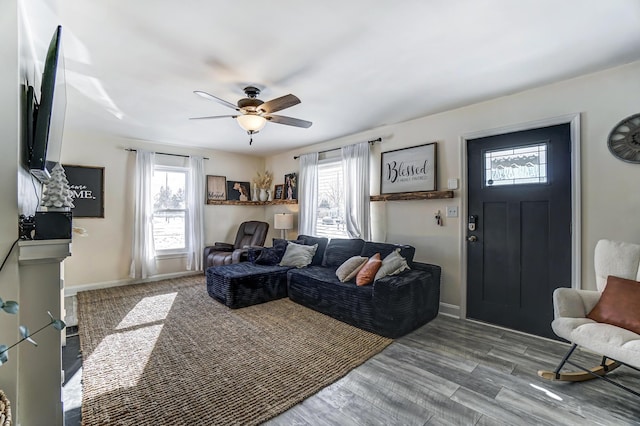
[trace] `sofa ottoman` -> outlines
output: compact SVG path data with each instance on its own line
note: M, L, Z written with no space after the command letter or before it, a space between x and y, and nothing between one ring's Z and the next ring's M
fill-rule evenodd
M206 280L208 295L232 309L245 307L287 297L287 273L292 267L261 265L246 262L234 264L208 268L206 272Z

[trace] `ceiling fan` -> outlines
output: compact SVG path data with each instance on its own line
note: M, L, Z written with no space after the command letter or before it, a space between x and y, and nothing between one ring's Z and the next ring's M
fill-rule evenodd
M246 86L244 90L246 97L239 100L236 105L203 91L196 90L194 93L206 99L212 100L235 110L240 114L229 115L197 117L189 118L193 120L225 118L231 118L236 119L241 128L245 130L250 137L250 146L252 143L252 136L260 131L265 125L267 121L275 123L298 127L307 128L311 126L312 122L295 118L279 115L271 114L301 103L300 99L294 95L290 94L265 102L257 98L261 90L253 86Z

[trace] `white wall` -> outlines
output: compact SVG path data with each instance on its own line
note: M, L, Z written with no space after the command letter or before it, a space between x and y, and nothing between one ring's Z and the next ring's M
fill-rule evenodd
M74 218L72 225L86 229L88 236L73 236L72 256L65 260L65 285L67 294L74 292L74 287L82 288L88 286L122 284L130 282L128 277L131 258L131 242L134 201L133 183L134 175L135 153L125 151L125 148L139 148L161 152L209 157L205 162L205 174L226 176L231 179L251 181L258 170L263 170L263 158L206 150L188 149L136 140L119 139L109 136L65 132L62 153L62 164L105 167L105 218ZM255 206L222 206L206 205L205 210L205 241L212 244L216 241L233 242L239 224L246 220L264 220L264 208ZM185 257L158 261L158 274L185 272ZM158 160L178 165L184 160L176 157L158 156Z
M0 219L0 252L3 259L14 241L18 236L17 230L18 208L17 196L18 152L20 129L20 84L18 52L19 40L17 0L5 0L0 3L0 59L0 118L0 169L2 176L2 185L0 185ZM5 300L19 300L19 282L16 250L15 249L0 273L0 296ZM16 351L12 350L9 355L11 361L0 368L0 389L4 390L10 400L16 401L17 387L18 357ZM9 345L18 340L18 316L0 313L0 343ZM16 406L12 411L16 413Z
M66 285L70 288L97 283L126 282L130 259L130 233L133 208L131 188L133 154L123 151L124 147L139 147L185 154L192 153L211 157L206 163L206 173L250 181L257 170L273 170L275 184L282 183L284 174L298 170L298 162L293 156L305 152L318 151L381 137L383 142L373 146L371 194L379 193L380 152L438 141L438 188L445 189L447 178L461 178L461 154L460 137L465 134L574 113L582 113L582 257L583 288L594 288L592 252L598 239L607 238L640 241L640 229L635 220L640 207L640 197L635 196L640 167L617 160L607 152L606 139L612 127L622 119L640 110L640 99L635 95L640 87L640 61L625 66L395 125L386 126L263 159L212 151L197 151L142 142L121 140L95 135L66 134L62 154L63 163L105 167L105 219L75 219L73 224L87 229L89 237L74 237L72 257L65 262ZM444 227L437 227L433 216L437 210L444 212L449 205L461 206L460 191L455 191L456 198L447 200L377 202L372 204L375 240L413 244L416 248L416 260L438 264L443 268L442 302L459 306L462 297L460 267L462 237L459 218L445 218ZM288 211L297 213L297 205L265 207L206 206L206 242L232 241L238 224L244 220L265 220L273 225L273 214ZM166 261L160 268L161 274L184 270L182 260ZM268 238L279 235L279 231L271 229ZM291 230L288 236L293 237L297 231Z
M295 154L323 150L382 137L384 142L375 145L371 162L372 170L371 194L379 194L380 152L438 141L438 189L446 189L447 178L461 178L461 136L465 134L581 112L582 218L582 262L583 288L595 289L593 266L593 249L599 238L608 238L636 242L640 242L640 226L637 221L640 204L638 181L640 177L640 165L628 164L614 158L609 152L606 144L607 136L616 123L628 116L640 112L640 61L628 65L454 110L395 125L386 126L267 158L266 167L279 172L297 170L299 164L291 158ZM374 239L398 243L407 243L416 246L416 260L438 264L443 268L442 293L441 300L446 304L459 305L462 299L460 266L462 236L459 219L445 218L444 227L437 227L433 217L436 210L444 212L447 205L461 206L460 191L455 191L455 199L447 200L378 202L372 204L372 218L381 225Z

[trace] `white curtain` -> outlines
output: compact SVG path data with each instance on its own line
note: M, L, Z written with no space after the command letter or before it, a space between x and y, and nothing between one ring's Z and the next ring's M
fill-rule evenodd
M298 233L306 235L315 235L316 231L317 197L318 198L318 152L300 155L300 172L298 193L299 219L299 226Z
M204 216L205 194L205 184L204 161L202 157L189 157L189 169L187 201L188 217L186 218L187 222L187 241L188 245L187 262L186 266L187 270L194 270L199 271L203 269L202 260L202 255L204 248Z
M369 165L369 142L362 143L341 147L342 164L344 183L346 231L351 238L361 238L365 240L370 240L371 232L370 220Z
M155 253L153 234L153 199L151 185L155 161L155 153L137 149L136 156L135 179L135 203L134 224L132 250L132 260L130 268L130 278L146 278L156 274Z

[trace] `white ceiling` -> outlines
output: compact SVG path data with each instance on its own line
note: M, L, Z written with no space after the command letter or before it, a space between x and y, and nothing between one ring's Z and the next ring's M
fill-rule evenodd
M128 138L261 155L291 149L501 96L640 59L640 1L636 0L331 0L313 2L294 0L246 1L200 0L55 0L53 9L31 6L31 0L20 4L34 39L33 50L42 59L54 30L51 21L62 24L67 86L66 131L95 131ZM290 93L297 95L303 103L277 113L314 122L308 130L269 122L249 147L247 134L231 119L190 121L189 117L231 114L234 110L192 94L194 90L203 90L234 103L244 95L241 89L250 83L264 89L260 97L264 101Z

